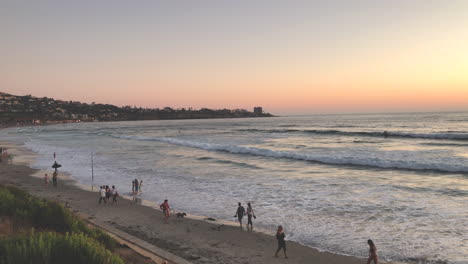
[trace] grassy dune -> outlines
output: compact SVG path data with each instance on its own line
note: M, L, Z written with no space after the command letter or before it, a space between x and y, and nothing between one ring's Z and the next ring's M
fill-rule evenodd
M65 263L72 264L77 263L102 264L113 263L120 264L125 262L111 252L116 246L115 240L101 230L89 227L61 205L57 203L34 197L23 191L14 187L0 185L0 216L3 221L10 221L13 234L0 239L0 263Z

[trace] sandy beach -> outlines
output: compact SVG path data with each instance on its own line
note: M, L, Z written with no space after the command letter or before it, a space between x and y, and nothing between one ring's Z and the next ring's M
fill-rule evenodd
M283 259L281 252L278 259L273 256L278 243L273 235L276 230L271 230L271 235L255 232L248 232L237 227L214 222L186 218L178 219L173 215L167 225L163 221L162 212L153 206L138 205L127 199L120 198L117 205L98 205L98 193L89 187L78 187L75 181L60 173L58 188L54 188L51 184L46 188L43 179L44 171L31 169L27 164L33 160L34 154L3 141L0 145L8 147L10 152L15 155L12 162L0 162L0 182L17 186L37 196L60 201L76 212L82 212L101 221L106 222L123 231L127 232L194 263L327 263L348 264L365 263L365 259L322 252L287 240L288 259ZM365 240L362 247L367 247Z

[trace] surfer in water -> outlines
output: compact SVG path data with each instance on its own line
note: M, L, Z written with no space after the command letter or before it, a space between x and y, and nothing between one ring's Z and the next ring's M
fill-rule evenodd
M386 131L384 131L383 134L385 138L388 138L388 132Z

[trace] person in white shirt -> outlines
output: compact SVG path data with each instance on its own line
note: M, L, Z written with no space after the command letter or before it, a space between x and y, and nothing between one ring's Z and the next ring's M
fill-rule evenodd
M118 193L114 185L112 187L111 194L113 201L112 199L112 203L117 203L117 202L116 198L118 197Z
M247 229L248 230L252 231L253 229L253 227L252 216L255 220L256 218L255 214L250 203L248 203L247 210L246 215L247 213L248 218ZM250 230L249 228L250 225Z
M104 186L100 186L99 195L100 193L99 202L100 205L103 200L105 204L106 202L106 193L104 188L102 187Z

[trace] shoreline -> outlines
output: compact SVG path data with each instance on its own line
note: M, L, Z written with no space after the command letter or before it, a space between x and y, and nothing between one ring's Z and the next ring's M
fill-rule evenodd
M12 164L8 164L18 169L27 175L19 175L18 170L1 174L0 179L1 183L9 182L37 196L58 200L74 211L86 213L92 217L111 224L118 229L133 235L194 263L282 263L286 261L290 263L364 263L365 259L356 257L321 251L293 241L287 241L289 259L274 258L274 253L276 249L276 240L272 231L258 229L253 232L241 231L235 222L220 220L212 221L202 220L206 217L190 215L188 218L178 219L172 216L168 224L164 224L161 211L154 202L142 200L141 204L136 204L127 199L119 199L117 206L97 205L97 190L93 192L91 186L80 184L70 176L63 173L59 173L59 188L55 189L51 186L45 189L42 177L45 171L29 168L34 161L34 153L28 151L21 146L5 142L0 142L15 153ZM363 251L367 250L364 240ZM6 164L0 164L0 170Z
M241 119L264 118L268 118L283 117L278 115L270 115L268 116L253 116L239 117L235 116L229 117L215 117L185 118L151 119L140 119L118 120L114 120L92 121L70 120L64 120L52 121L43 123L35 124L24 124L18 125L20 124L2 123L0 125L0 130L2 129L26 127L47 126L64 124L83 123L99 123L120 122L124 122L147 121L162 121L185 120L201 120L224 119Z

